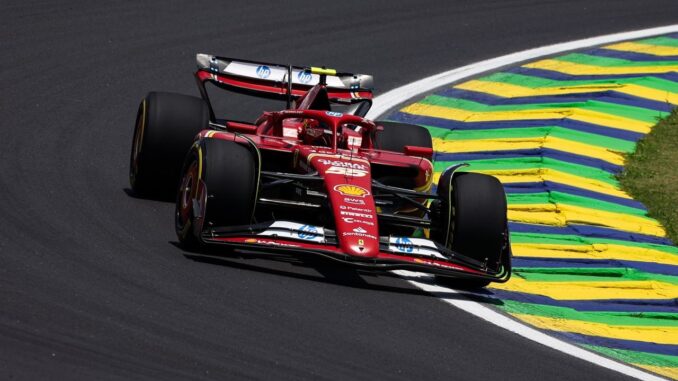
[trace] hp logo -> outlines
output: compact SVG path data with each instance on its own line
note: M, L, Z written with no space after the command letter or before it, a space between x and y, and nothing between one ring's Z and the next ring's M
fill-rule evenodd
M257 76L263 79L265 79L269 77L271 73L271 69L267 66L263 65L257 67L256 72Z

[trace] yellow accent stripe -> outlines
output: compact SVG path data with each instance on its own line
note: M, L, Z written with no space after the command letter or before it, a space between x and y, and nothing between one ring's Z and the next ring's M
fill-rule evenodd
M530 110L498 111L479 112L427 104L416 103L403 108L401 112L417 115L467 122L478 122L520 120L565 119L575 120L607 127L642 133L649 132L653 124L610 114L578 108L568 107L558 107Z
M678 380L678 367L670 367L656 366L644 364L632 363L634 366L642 368L663 376Z
M523 314L511 314L511 315L537 327L544 329L562 331L580 334L626 340L657 343L662 344L678 344L678 327L660 326L635 326L615 325L583 321L538 316Z
M647 300L652 299L673 299L678 298L678 285L655 281L609 281L593 282L589 281L569 282L527 281L516 274L506 283L494 283L489 286L491 288L546 296L558 300L582 300L629 299Z
M592 157L617 165L623 165L625 160L623 154L599 146L582 143L547 135L543 136L516 138L502 138L467 140L446 140L438 138L433 138L433 147L435 151L440 152L452 153L473 152L502 151L519 150L545 148L567 152L583 156Z
M334 69L329 69L317 67L311 67L311 73L313 74L324 75L328 75L332 76L336 75L337 71Z
M607 67L588 65L564 61L554 60L549 59L523 65L523 67L554 71L574 75L613 75L636 74L640 74L644 73L655 74L665 73L678 71L678 65L652 66L639 66L635 67L629 66Z
M514 257L528 257L551 258L613 260L646 262L678 266L678 255L667 253L662 251L644 248L612 244L607 244L599 243L588 245L572 245L552 244L530 243L512 243L511 246Z
M648 54L658 56L678 56L678 47L666 46L652 45L634 42L626 42L605 46L602 48L607 49L621 51Z
M610 212L560 203L556 204L509 204L508 218L512 221L534 224L541 224L555 226L564 226L576 224L583 224L607 227L619 230L662 237L666 234L664 229L658 221L649 218L621 213Z
M202 160L202 151L200 146L198 146L198 157L199 161L198 166L198 179L202 179L202 167L203 169Z
M655 89L634 84L622 84L616 83L589 85L563 86L532 88L511 84L478 80L474 80L454 86L459 89L490 94L506 98L557 95L602 92L611 90L641 98L657 101L678 104L678 92L671 92Z
M555 170L548 168L534 168L532 169L508 170L474 170L473 172L483 173L491 175L499 179L503 184L518 183L541 183L545 181L549 181L568 185L579 188L622 198L631 199L629 195L623 191L618 189L614 185L604 182L584 177L577 176ZM441 173L437 171L434 175L434 182L438 183Z

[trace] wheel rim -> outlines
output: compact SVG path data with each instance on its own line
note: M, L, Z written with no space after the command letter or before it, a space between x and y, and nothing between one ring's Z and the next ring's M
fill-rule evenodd
M193 160L181 180L177 202L177 228L182 235L185 235L187 229L190 225L192 206L192 200L196 197L198 181L198 162Z

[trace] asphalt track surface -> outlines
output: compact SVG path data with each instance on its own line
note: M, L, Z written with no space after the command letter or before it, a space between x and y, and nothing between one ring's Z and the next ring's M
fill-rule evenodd
M196 51L285 63L325 65L374 74L379 92L429 75L475 61L551 43L678 22L678 1L447 1L429 2L393 0L292 3L283 1L261 2L60 2L4 1L0 6L0 338L0 379L315 379L466 379L553 380L622 379L621 375L562 354L475 319L393 276L364 276L313 263L251 259L194 261L175 245L172 204L129 197L126 169L137 102L151 89L197 94L192 76Z

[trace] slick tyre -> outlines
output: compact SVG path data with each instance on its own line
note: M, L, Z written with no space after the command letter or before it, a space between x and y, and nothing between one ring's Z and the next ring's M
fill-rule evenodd
M151 198L166 198L173 199L185 155L192 143L196 134L209 127L209 108L202 99L190 96L171 93L151 92L142 100L137 114L130 158L129 175L131 189L136 195Z
M502 256L510 256L507 233L507 209L506 198L503 187L496 178L488 175L466 172L450 174L445 173L441 177L438 188L439 197L441 201L440 208L440 214L435 223L437 230L434 237L438 242L445 243L452 250L487 265L488 270L492 272L499 272L505 261L510 259ZM455 279L439 277L449 284L461 288L474 288L486 286L490 282L485 280L475 280Z
M384 129L376 134L375 144L377 149L399 152L403 152L404 146L414 146L432 148L432 139L428 130L421 126L403 123L386 121L375 121L377 125L383 126Z
M218 139L209 138L198 141L191 149L184 162L181 179L177 195L175 214L175 226L178 239L184 248L191 249L198 247L200 233L210 227L224 227L250 224L252 220L258 191L259 169L253 154L248 148L235 142Z

